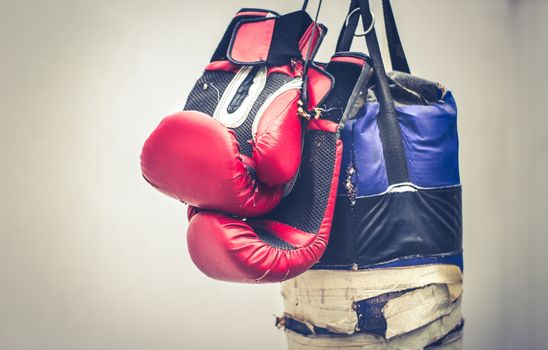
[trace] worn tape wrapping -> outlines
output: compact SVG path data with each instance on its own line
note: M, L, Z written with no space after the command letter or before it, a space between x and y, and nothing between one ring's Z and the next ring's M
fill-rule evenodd
M288 330L289 349L333 348L364 349L422 349L447 335L461 323L460 301L462 294L462 273L459 267L454 265L422 265L418 266L351 271L329 270L311 270L296 278L283 283L282 287L285 309L284 318L289 318L306 325L311 334L303 335ZM386 327L384 335L368 334L367 330L359 329L370 315L360 314L358 305L375 297L390 296L379 311ZM458 348L459 337L452 342L427 349L445 349ZM314 331L318 328L326 329L331 335L319 335ZM410 344L406 348L402 344Z
M294 332L287 331L288 350L320 349L325 350L337 349L354 350L396 350L441 349L458 349L460 338L449 344L426 348L430 344L441 338L457 326L461 321L460 302L457 302L454 310L447 315L429 324L404 335L388 340L377 336L366 334L358 334L343 336L326 336L318 335L304 336Z

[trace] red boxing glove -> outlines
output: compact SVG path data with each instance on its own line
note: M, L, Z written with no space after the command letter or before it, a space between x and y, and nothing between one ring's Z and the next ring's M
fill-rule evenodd
M301 159L302 137L302 121L297 112L302 82L302 63L298 60L307 46L314 25L306 13L301 11L283 16L278 16L266 10L244 10L237 14L220 44L212 60L190 94L184 111L165 118L146 141L141 154L142 173L146 180L160 191L185 203L203 209L214 210L245 217L259 216L271 211L280 201L284 192L284 187L297 173ZM284 36L274 35L278 31L285 32ZM319 42L319 34L316 39L313 44Z

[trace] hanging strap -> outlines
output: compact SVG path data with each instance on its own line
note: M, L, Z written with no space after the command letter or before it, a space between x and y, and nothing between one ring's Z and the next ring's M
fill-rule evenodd
M383 10L387 40L389 44L389 52L391 60L392 68L394 70L407 73L410 73L410 69L404 51L399 34L396 23L390 0L383 0Z
M310 37L308 47L308 52L305 57L303 67L303 80L301 92L301 105L298 113L306 118L315 117L318 110L312 110L312 111L308 109L308 71L313 58L312 52L313 48L312 44L315 33L313 32ZM313 27L313 31L319 30L318 26L318 19L322 4L322 0L319 0L317 10L313 21L314 25ZM309 0L305 0L303 6L303 10L305 10Z
M392 66L392 70L408 73L410 73L410 69L408 64L400 38L390 0L382 0L384 20L389 52ZM349 51L354 37L356 35L356 31L359 18L359 0L352 0L350 6L346 20L341 30L337 44L336 51L339 52Z
M340 32L336 47L336 52L345 52L350 50L358 23L360 17L358 13L354 12L359 8L358 0L351 0L349 10Z
M379 103L379 113L377 117L380 138L383 146L383 153L389 185L410 182L405 153L402 140L401 132L388 80L383 63L378 41L373 22L373 18L368 0L359 0L359 4L363 27L364 27L366 43L372 62L376 82L374 88L377 99Z

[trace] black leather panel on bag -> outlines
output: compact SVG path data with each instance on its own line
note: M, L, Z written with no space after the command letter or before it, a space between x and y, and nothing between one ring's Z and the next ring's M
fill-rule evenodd
M346 195L339 195L336 202L335 213L330 242L326 251L315 268L350 268L354 265L363 268L397 259L419 256L430 256L458 252L462 251L462 219L461 186L390 193L374 196L357 198L354 207Z

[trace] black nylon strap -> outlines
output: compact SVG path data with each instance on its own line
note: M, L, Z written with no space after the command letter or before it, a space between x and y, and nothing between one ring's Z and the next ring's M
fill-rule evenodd
M401 72L410 73L410 69L407 61L399 35L396 24L390 0L383 0L383 10L387 40L389 44L389 52L391 60L392 70L400 71Z
M377 119L380 137L383 147L383 153L389 185L410 182L409 177L406 158L404 150L400 128L388 80L382 60L381 54L375 29L373 27L365 37L367 46L372 62L376 83L374 88L379 105L379 112ZM370 27L373 19L368 0L359 0L360 9L363 26L365 31Z
M391 5L390 0L383 0L383 11L385 27L392 69L401 72L410 73L410 70L399 35L393 11ZM357 28L358 20L358 15L352 15L345 22L341 30L336 48L337 52L349 51ZM352 0L350 6L347 17L354 10L359 7L359 0Z
M350 5L346 19L340 32L336 47L336 52L342 52L350 50L351 46L358 23L359 19L359 12L355 15L349 16L355 9L359 7L358 0L351 0Z
M315 36L315 31L319 30L316 26L318 23L318 19L322 4L323 0L319 0L317 10L313 22L314 24L313 31L309 39L308 46L308 51L305 58L303 67L303 71L302 76L303 76L303 80L301 92L301 100L303 103L302 107L308 115L312 112L308 110L308 74L307 74L310 64L313 59L312 55L313 51L313 40ZM308 0L306 0L304 6L302 7L306 7ZM322 33L317 33L320 35Z

